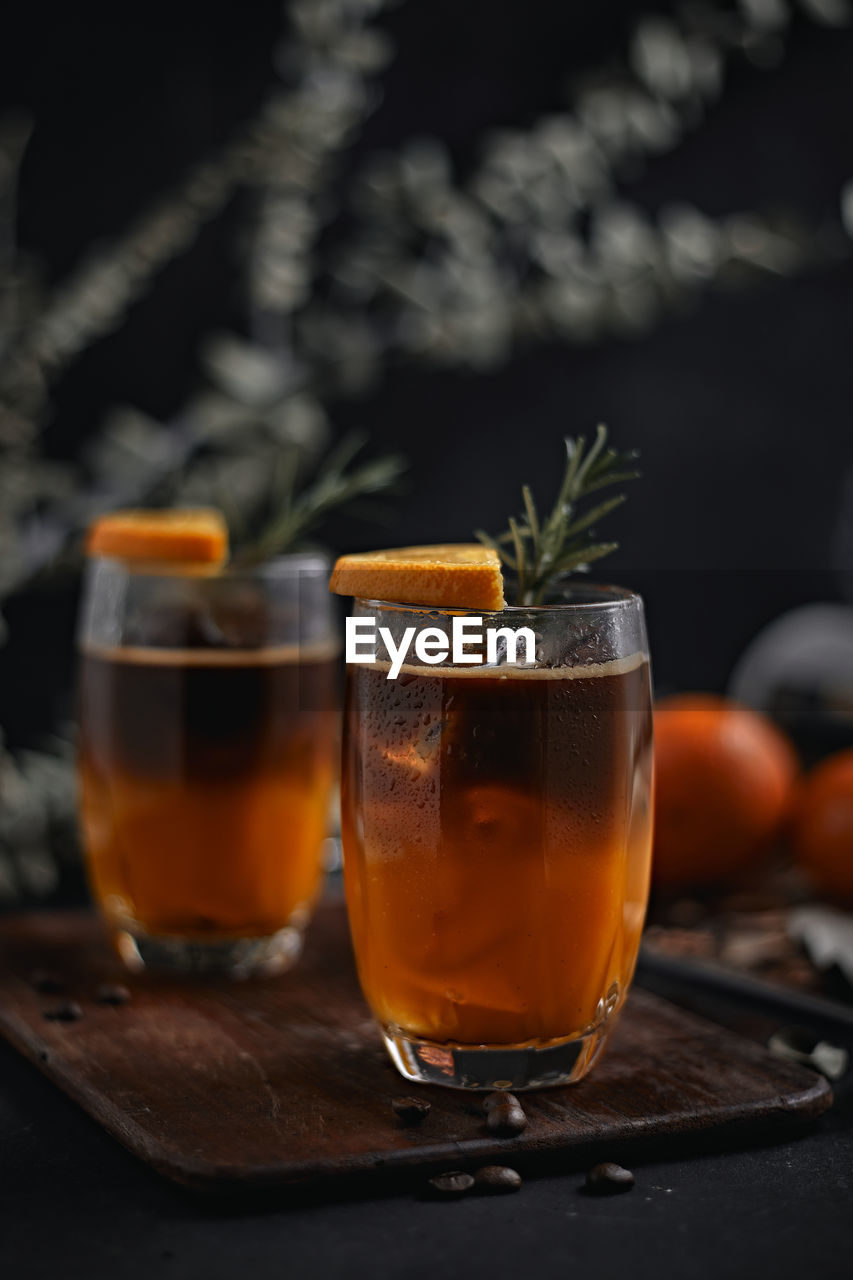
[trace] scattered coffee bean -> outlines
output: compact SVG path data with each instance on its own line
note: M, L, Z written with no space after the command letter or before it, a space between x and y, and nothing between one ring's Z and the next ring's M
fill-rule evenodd
M508 1193L519 1190L522 1184L522 1179L517 1171L509 1167L493 1165L484 1167L476 1171L474 1178L475 1188L487 1194L495 1194Z
M511 1103L499 1102L492 1106L486 1117L486 1126L489 1131L500 1136L513 1136L522 1132L527 1127L527 1118L519 1103L514 1099Z
M474 1178L469 1174L458 1170L433 1177L429 1181L429 1186L434 1194L442 1198L455 1198L467 1194L474 1186Z
M59 995L65 991L65 983L59 975L52 971L37 969L30 974L29 983L39 994Z
M494 1107L500 1105L513 1106L521 1106L517 1098L514 1094L503 1091L495 1091L485 1096L483 1103L483 1107L486 1112L491 1111Z
M114 1006L121 1006L128 1003L131 999L131 993L128 988L120 984L112 984L106 983L99 986L96 993L96 1001L100 1004Z
M588 1171L586 1178L586 1188L589 1193L600 1195L608 1195L617 1194L628 1191L634 1186L635 1180L632 1172L612 1162L605 1162L597 1165Z
M82 1010L79 1004L73 1001L66 1001L43 1012L43 1016L47 1021L70 1022L78 1020L82 1017Z
M430 1112L431 1104L423 1099L407 1096L393 1099L391 1105L395 1114L405 1126L412 1126L420 1124Z

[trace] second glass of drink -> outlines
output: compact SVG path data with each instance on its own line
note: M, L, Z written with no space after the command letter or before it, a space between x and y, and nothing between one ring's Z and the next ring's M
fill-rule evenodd
M326 831L337 738L337 641L327 585L328 561L320 554L289 555L250 569L224 568L208 573L154 565L135 566L103 555L89 559L81 622L80 739L79 762L81 820L90 884L124 959L133 966L151 965L179 970L216 970L238 975L284 969L299 955L303 931L321 884L321 847Z

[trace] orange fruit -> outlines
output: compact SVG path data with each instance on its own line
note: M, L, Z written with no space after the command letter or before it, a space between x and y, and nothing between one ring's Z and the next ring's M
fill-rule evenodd
M330 590L338 594L364 598L437 607L480 609L494 612L505 607L500 559L495 550L476 543L416 546L341 556L336 562L330 579Z
M797 861L808 873L818 887L844 900L853 902L853 748L831 755L815 767L801 782L794 803L791 826L792 845Z
M217 565L224 562L228 554L228 532L223 516L214 508L175 508L162 510L123 510L110 513L95 520L89 529L86 547L87 554L140 562L160 562Z
M787 815L797 770L796 755L784 734L765 716L715 695L690 694L662 700L655 710L655 822L653 880L660 886L674 888L723 882L754 865L771 847Z

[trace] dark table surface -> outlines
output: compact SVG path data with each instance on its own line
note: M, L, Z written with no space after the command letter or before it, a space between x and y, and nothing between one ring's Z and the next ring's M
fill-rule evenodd
M0 1044L0 1276L21 1280L73 1277L150 1280L151 1276L210 1280L245 1275L257 1280L287 1277L406 1277L566 1277L583 1268L589 1276L676 1277L850 1277L853 1266L853 1087L849 1078L836 1085L836 1106L796 1139L734 1151L668 1154L634 1163L636 1187L627 1195L601 1200L583 1195L581 1170L528 1179L517 1195L436 1203L409 1195L284 1207L212 1207L188 1196L145 1169L8 1047ZM759 1038L765 1038L773 1019L714 996L678 993L684 1004Z

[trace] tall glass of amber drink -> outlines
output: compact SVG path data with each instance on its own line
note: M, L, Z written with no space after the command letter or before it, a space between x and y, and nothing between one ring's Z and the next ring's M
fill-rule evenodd
M337 640L326 585L329 563L320 553L283 557L253 569L206 572L166 566L135 566L101 555L89 561L81 620L79 784L81 824L91 887L126 962L185 970L221 970L238 976L283 969L298 956L303 932L321 881L321 847L325 836L337 741Z
M361 983L395 1065L409 1079L467 1088L526 1088L577 1081L590 1069L608 1034L633 976L648 894L651 839L652 731L649 661L641 600L626 589L586 587L569 591L549 605L476 614L486 629L527 627L535 634L535 660L513 664L500 644L477 663L417 658L413 642L394 680L387 661L348 663L345 703L342 802L345 880L353 940ZM397 644L409 628L451 641L452 621L473 611L424 608L363 599L355 601L355 615L387 629Z

